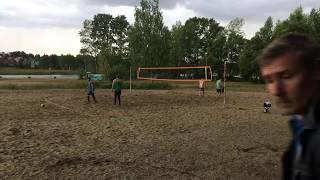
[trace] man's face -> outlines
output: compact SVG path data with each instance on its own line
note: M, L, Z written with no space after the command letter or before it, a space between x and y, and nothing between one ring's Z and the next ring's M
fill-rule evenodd
M278 104L282 109L284 114L288 115L291 114L298 114L305 115L307 109L311 102L314 95L315 95L316 91L317 82L311 72L308 72L301 63L295 56L288 54L277 57L271 63L266 65L261 68L261 73L266 83L266 87L270 94L275 97Z

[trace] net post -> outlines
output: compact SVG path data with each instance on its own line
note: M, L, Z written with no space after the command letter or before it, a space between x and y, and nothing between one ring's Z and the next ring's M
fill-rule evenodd
M224 106L226 103L226 85L225 87L226 79L226 61L224 61L224 85L223 86L224 90L223 94L224 92Z
M130 67L130 79L129 77L130 81L130 95L132 91L132 83L131 70L131 65Z
M205 79L207 82L207 65L205 68Z

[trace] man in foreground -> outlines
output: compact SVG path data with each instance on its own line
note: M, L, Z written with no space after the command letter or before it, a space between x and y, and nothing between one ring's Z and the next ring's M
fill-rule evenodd
M283 156L283 180L313 180L320 179L320 101L319 97L320 89L320 52L319 45L306 36L299 34L288 34L274 41L268 46L263 51L259 58L259 63L262 75L265 81L267 89L271 95L275 97L277 103L282 109L283 114L292 116L289 123L291 129L293 133L293 138L288 149Z

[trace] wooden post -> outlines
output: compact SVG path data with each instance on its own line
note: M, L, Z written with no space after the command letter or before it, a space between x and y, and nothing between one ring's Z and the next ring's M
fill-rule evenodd
M207 67L205 67L205 80L207 80Z
M131 72L131 65L130 68L130 95L132 91L132 85Z
M226 61L224 61L224 86L223 84L224 92L224 104L226 104L226 84L225 86L226 80Z

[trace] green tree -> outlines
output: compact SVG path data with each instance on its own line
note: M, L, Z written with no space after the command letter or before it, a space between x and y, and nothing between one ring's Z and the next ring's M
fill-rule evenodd
M79 33L80 37L80 41L82 44L82 48L80 49L80 53L83 57L87 57L90 56L94 57L93 59L89 58L82 59L85 61L93 61L95 69L94 71L97 71L97 56L99 52L99 50L95 45L94 47L94 42L91 36L93 26L92 24L92 20L84 20L83 25L83 27ZM92 64L92 62L84 62L84 64ZM87 66L85 66L85 70L87 70Z
M95 62L95 57L88 55L82 54L80 54L76 56L76 61L78 61L80 65L79 64L79 68L83 70L83 72L90 72L94 71L96 67Z
M96 14L93 19L92 23L92 27L90 35L90 39L91 38L93 42L93 46L100 51L102 50L109 49L111 50L112 38L112 36L111 23L113 19L112 15L106 14Z
M320 41L320 30L319 32L320 28L320 7L319 9L315 9L313 8L310 12L309 19L309 23L311 27L311 34L316 38L319 43Z
M72 69L76 69L80 67L80 63L82 62L77 61L75 57L69 54L68 55L64 55L58 56L58 63L60 68L65 69L71 70Z
M103 62L99 62L103 65L100 67L103 67L102 71L103 71L105 75L111 79L117 75L121 75L121 78L125 78L129 77L125 74L128 74L129 67L128 52L128 30L129 24L125 16L121 15L123 16L118 16L112 19L110 26L111 27L112 37L111 49L106 49L100 54L99 59Z
M274 38L280 37L282 35L291 32L296 32L300 33L311 34L312 32L312 28L308 20L308 15L303 13L303 9L301 6L297 8L290 14L289 18L283 21L278 21L276 24L273 35Z
M118 16L114 18L108 14L96 14L92 20L85 20L83 29L80 32L81 40L83 47L80 51L84 58L90 56L94 57L96 66L95 71L103 73L108 76L110 76L110 73L114 66L120 64L127 64L128 50L128 39L127 32L129 24L125 16ZM93 58L85 58L90 60ZM85 63L86 65L91 63Z
M164 26L162 14L160 10L159 4L159 0L140 0L140 7L135 7L135 20L134 25L130 27L129 34L129 43L131 64L133 67L142 66L162 66L167 64L169 59L171 34L167 27Z
M127 21L125 16L121 15L114 18L111 22L110 27L112 31L112 45L113 53L118 56L123 57L127 57L128 55L128 41L127 36L128 36L127 32L129 25L128 21Z
M184 30L184 26L182 25L180 21L179 21L174 25L172 27L172 47L170 53L170 60L169 65L174 66L180 66L185 65L185 60L186 50L184 42L185 42Z
M213 19L193 17L187 20L184 27L184 37L180 39L182 43L179 43L184 46L185 51L185 55L184 59L185 63L192 65L209 65L214 63L219 58L220 54L218 46L224 45L222 44L217 44L222 42L223 27L222 27Z
M224 30L221 30L214 38L210 40L210 44L208 48L208 61L210 65L213 65L213 71L219 75L220 77L223 73L223 63L225 59L226 55L227 52L225 48L224 49L226 42L226 38L227 38Z
M263 27L256 33L254 37L250 38L252 39L246 43L244 50L241 54L239 63L240 67L241 73L244 79L252 81L257 81L261 80L259 68L257 62L257 56L261 53L262 49L266 46L272 41L273 37L273 31L274 27L273 25L273 21L271 17L268 17Z
M224 48L226 52L226 56L224 60L228 62L227 74L232 77L232 76L237 75L240 73L239 65L239 61L240 55L242 51L244 48L245 42L245 38L243 37L244 33L241 29L244 23L244 20L240 18L236 18L236 19L231 20L227 27L226 28L226 41L225 46Z

